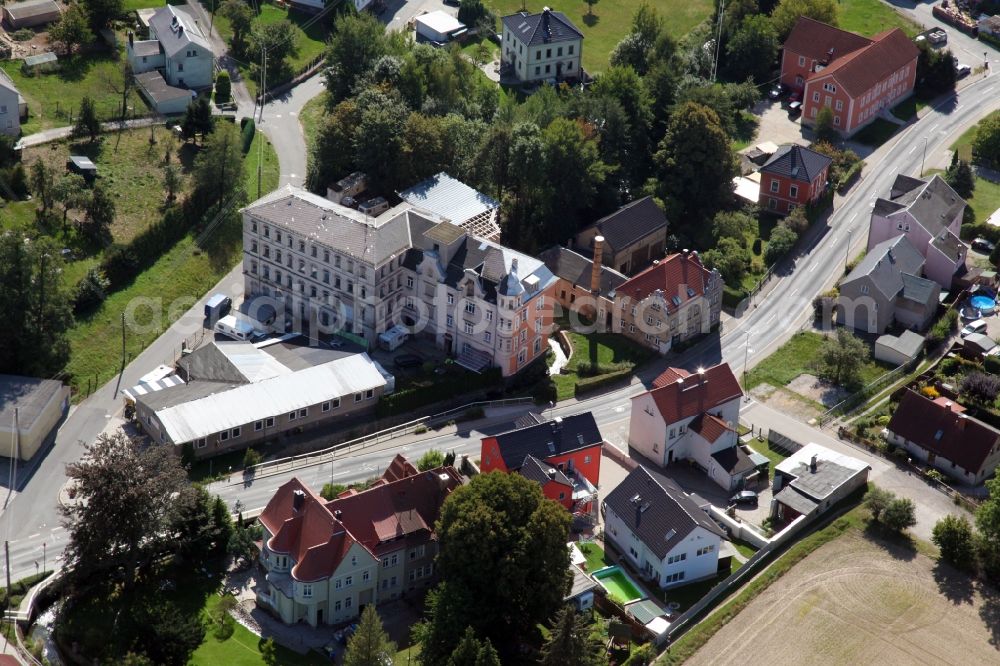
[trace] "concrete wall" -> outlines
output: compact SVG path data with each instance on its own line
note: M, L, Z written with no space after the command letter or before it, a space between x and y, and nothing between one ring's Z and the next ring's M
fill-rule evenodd
M748 524L737 520L731 517L721 509L713 505L708 505L708 512L712 519L724 525L732 538L740 539L753 545L759 549L764 547L768 543L768 539Z

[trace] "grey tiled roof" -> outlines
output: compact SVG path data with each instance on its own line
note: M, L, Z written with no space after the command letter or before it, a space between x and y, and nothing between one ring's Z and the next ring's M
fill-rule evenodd
M558 422L554 420L496 435L495 438L501 455L507 468L511 470L518 469L530 455L543 460L552 456L562 455L601 444L603 439L591 411L561 418Z
M211 46L203 34L194 16L186 9L186 5L181 6L167 5L155 13L150 20L150 25L168 57L172 57L179 52L194 45L208 53L212 53ZM175 17L184 30L179 30L173 23Z
M592 260L562 246L554 246L542 252L539 256L553 274L573 284L586 289L590 289L591 273L593 264ZM600 278L600 290L602 294L608 294L626 281L627 277L602 264Z
M902 274L920 275L925 260L905 236L896 236L880 243L873 248L844 280L842 284L847 284L862 277L869 276L881 292L889 299L895 298L903 289Z
M932 244L947 257L955 262L966 255L966 245L952 233L948 230L944 230L933 239Z
M937 283L911 274L903 273L901 276L903 287L901 296L908 300L921 304L928 304L937 300L935 294Z
M960 213L967 203L937 174L927 181L901 175L894 181L888 200L880 198L875 201L874 213L881 216L888 216L903 210L908 210L915 220L933 236L938 236Z
M529 46L536 46L580 39L584 36L569 19L560 11L550 10L534 14L518 13L503 17L502 21L505 27L521 41Z
M531 455L527 455L518 471L523 476L544 486L550 480L572 487L572 483L568 477L561 471L557 468L553 467ZM555 473L550 477L548 473L550 469Z
M611 510L642 540L645 545L661 559L699 526L723 538L723 531L682 490L666 477L641 465L631 471L625 479L609 493L604 501L605 507Z
M605 244L614 252L622 250L639 241L653 233L667 227L669 221L650 195L627 204L596 222L592 226L596 227L605 240Z
M787 144L780 147L764 165L760 171L786 177L806 183L810 183L827 167L832 163L832 159L825 155L796 144Z

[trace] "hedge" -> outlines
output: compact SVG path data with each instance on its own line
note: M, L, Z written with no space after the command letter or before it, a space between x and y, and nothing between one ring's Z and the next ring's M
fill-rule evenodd
M1000 375L1000 358L992 356L986 356L984 359L984 369L988 372L992 374Z
M836 191L841 194L842 194L850 188L861 172L866 163L862 160L857 160L847 171L840 175L839 181L835 185Z
M1000 243L1000 228L986 223L978 223L974 224L963 224L960 229L960 235L963 240L970 240L978 237L982 237L993 243Z
M979 32L978 39L996 48L1000 49L1000 37L995 36L984 32Z
M631 369L580 379L575 385L574 390L576 397L586 393L595 391L613 384L619 383L623 380L631 377L633 373Z
M499 368L491 368L480 374L471 373L451 374L443 375L433 387L416 387L397 391L391 394L382 396L376 408L376 417L381 418L406 413L440 401L448 400L468 393L471 399L475 394L502 384L504 379Z
M242 151L244 155L249 151L253 141L255 133L255 123L253 119L246 119L246 123L242 125Z
M39 582L50 576L53 572L51 570L32 575L12 583L10 589L10 597L8 598L6 587L0 589L0 610L7 610L10 606L11 600L16 604L20 603L26 593Z

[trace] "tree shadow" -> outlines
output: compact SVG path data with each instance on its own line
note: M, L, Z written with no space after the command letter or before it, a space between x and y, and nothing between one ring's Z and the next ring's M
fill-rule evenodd
M972 603L974 596L974 585L970 576L949 564L939 560L934 567L933 576L939 591L946 598L954 604Z
M895 559L910 562L916 557L917 552L915 540L907 533L898 533L890 531L880 524L870 520L864 530L864 537L874 544L878 546Z
M600 16L593 14L586 14L581 18L584 24L589 27L593 27L597 25L600 20Z
M989 643L1000 651L1000 592L988 584L979 583L978 590L982 599L982 604L979 610L979 614L990 633Z

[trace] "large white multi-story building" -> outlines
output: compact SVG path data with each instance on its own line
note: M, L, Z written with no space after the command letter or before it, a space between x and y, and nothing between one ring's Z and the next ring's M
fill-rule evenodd
M524 12L502 17L501 51L501 61L504 68L512 77L521 82L541 81L550 79L577 78L582 76L581 64L583 35L562 12L545 8L542 12L534 14Z

